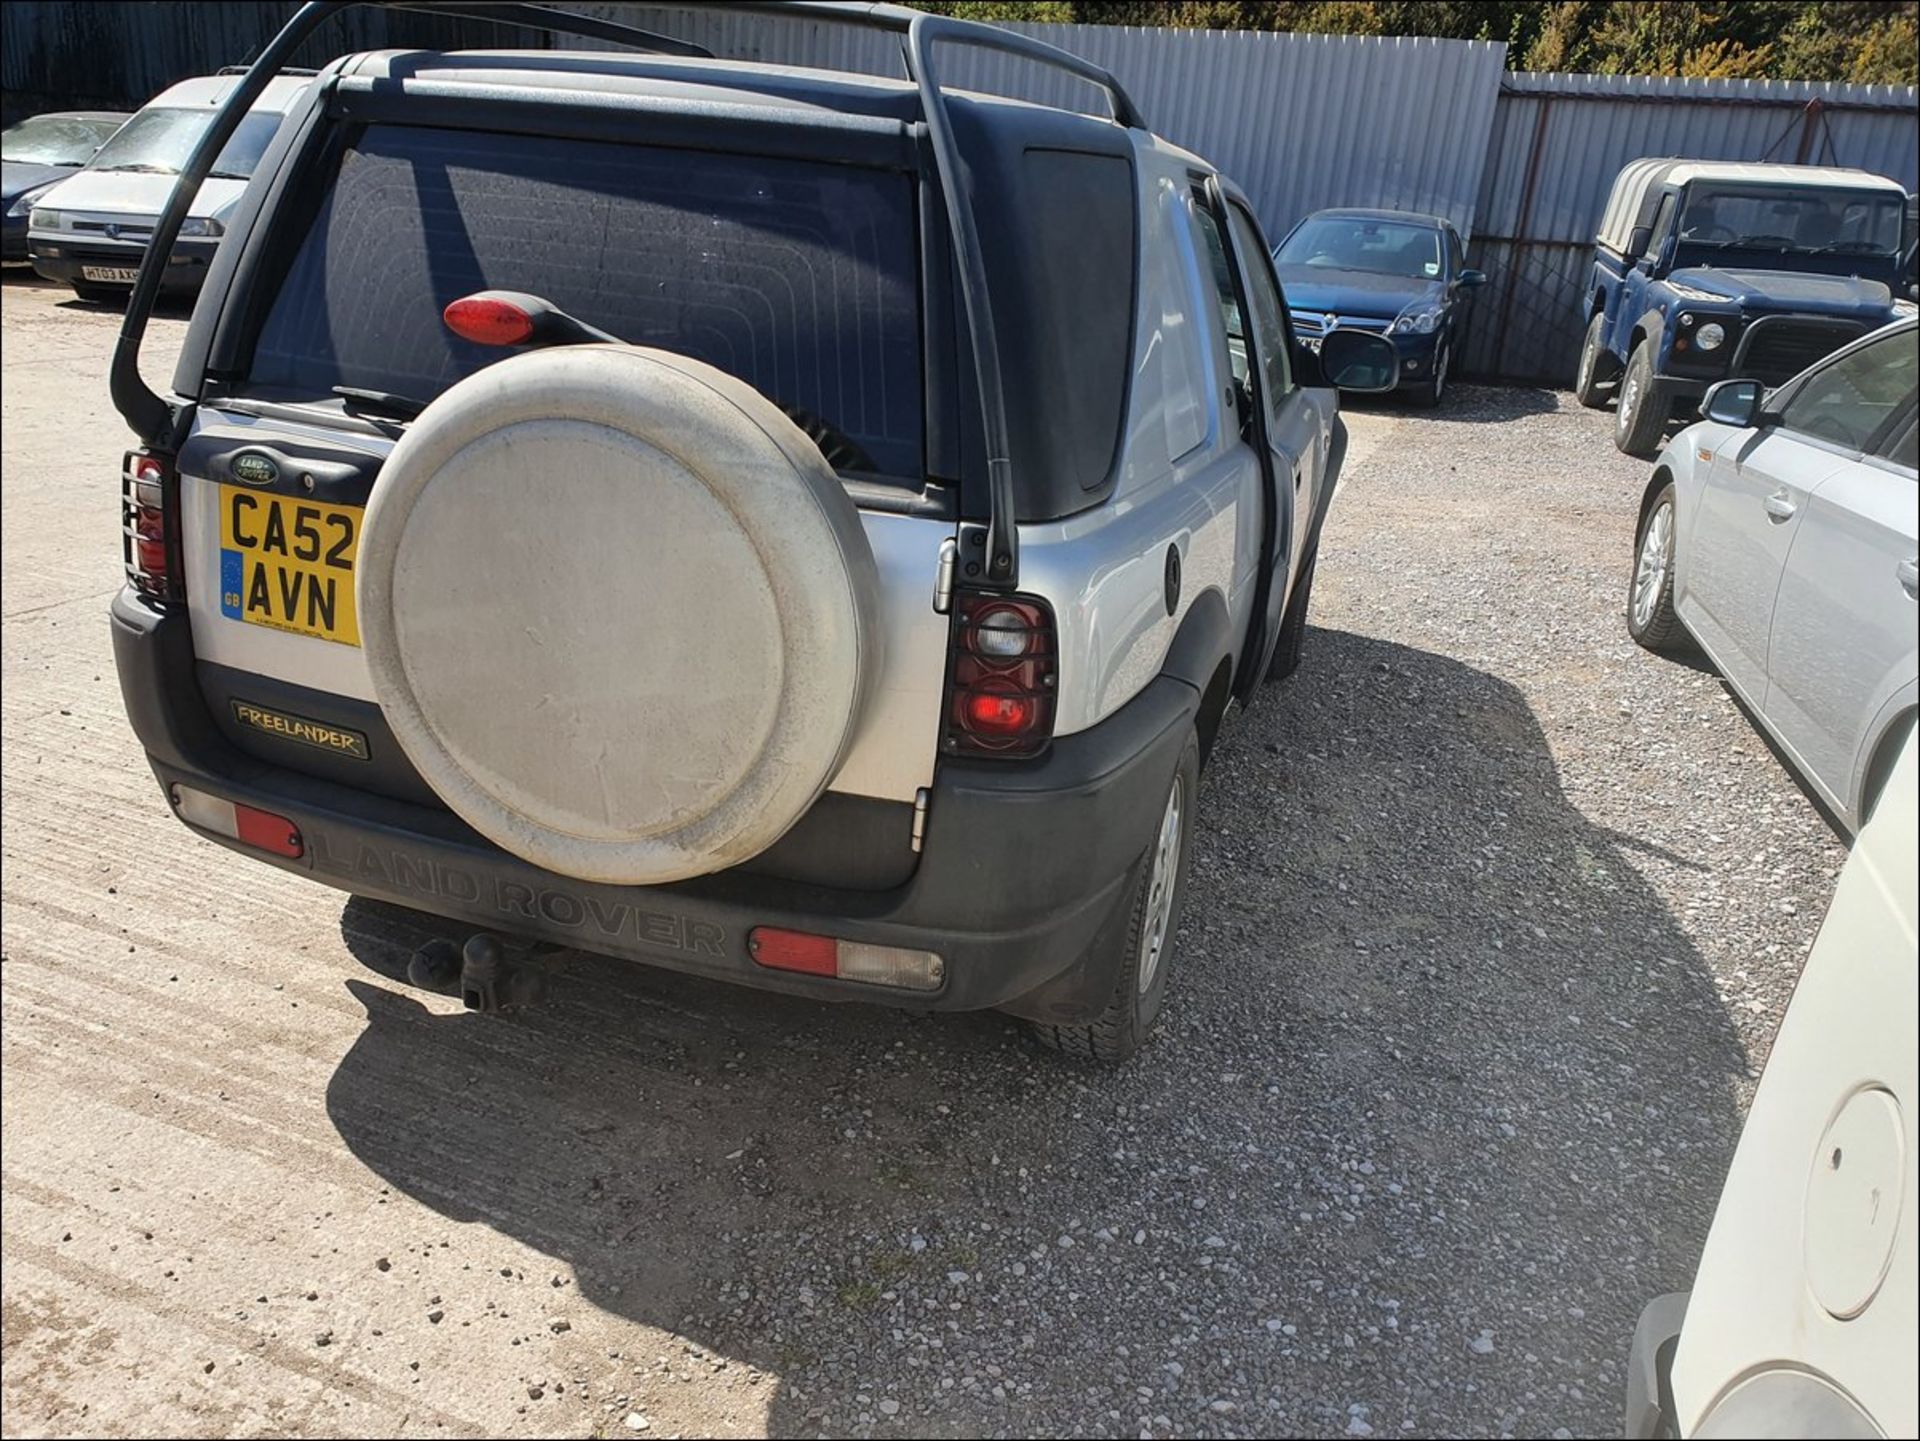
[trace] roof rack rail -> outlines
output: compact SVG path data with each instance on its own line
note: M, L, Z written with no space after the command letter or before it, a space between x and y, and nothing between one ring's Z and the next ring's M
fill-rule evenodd
M220 67L215 73L219 76L244 75L250 71L251 65L241 64ZM281 69L278 73L283 75L314 76L320 72L313 68L287 66Z
M1018 581L1017 517L1004 392L985 262L967 183L934 60L937 47L956 44L991 49L1052 66L1101 89L1116 124L1141 129L1146 124L1128 93L1110 72L1068 52L1009 30L889 4L842 4L827 0L734 0L723 8L789 19L836 22L901 34L907 76L916 84L949 223L973 353L987 458L988 502L986 585L1011 589ZM710 58L703 47L620 24L537 5L458 0L307 0L248 68L194 148L152 232L123 320L110 369L110 392L115 406L144 444L170 450L176 443L177 410L148 386L139 374L139 352L169 256L189 208L220 151L273 77L290 71L284 62L330 18L358 4L504 23L619 43L662 53ZM723 0L704 0L700 8L720 5Z

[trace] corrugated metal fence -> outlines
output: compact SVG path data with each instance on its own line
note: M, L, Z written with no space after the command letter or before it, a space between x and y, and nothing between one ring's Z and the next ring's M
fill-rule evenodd
M1920 158L1920 101L1910 88L1503 72L1505 46L1495 43L1076 25L1010 25L1110 68L1129 88L1157 132L1211 160L1244 188L1275 239L1309 211L1335 205L1380 206L1444 214L1471 237L1470 261L1488 272L1461 360L1469 374L1564 385L1574 367L1582 326L1579 308L1594 230L1613 177L1628 160L1651 155L1837 163L1873 170L1915 189ZM63 3L11 0L0 6L0 75L8 117L61 105L136 105L172 81L250 59L293 8L292 3ZM903 70L897 37L817 20L776 22L724 8L606 3L567 7L699 42L720 56L894 75ZM546 46L549 37L484 22L363 9L347 12L302 63L368 47ZM1058 104L1099 104L1070 77L994 51L954 50L943 69L950 84Z
M1303 214L1365 194L1371 204L1443 214L1465 229L1472 218L1505 49L1497 43L1087 25L1011 23L1004 27L1048 42L1105 66L1124 83L1157 133L1209 160L1244 187L1266 229L1278 236ZM718 9L642 4L598 4L577 8L701 44L720 56L896 76L904 74L898 38L852 26L812 21L779 23ZM1091 88L1061 72L1000 52L958 47L941 55L944 83L1051 104L1099 108L1103 103Z

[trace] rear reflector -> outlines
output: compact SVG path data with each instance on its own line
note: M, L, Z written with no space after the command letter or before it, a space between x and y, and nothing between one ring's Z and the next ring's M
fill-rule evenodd
M304 852L302 838L292 822L278 815L235 803L188 786L176 784L170 788L171 799L180 817L192 825L235 839L245 845L282 856L300 858Z
M763 967L904 989L935 991L944 983L944 962L938 954L922 950L882 946L774 928L758 927L749 932L748 949L755 962Z

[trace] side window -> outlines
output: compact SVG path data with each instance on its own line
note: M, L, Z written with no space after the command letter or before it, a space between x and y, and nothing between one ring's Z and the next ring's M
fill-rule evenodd
M1269 260L1267 249L1252 218L1235 202L1228 207L1236 250L1245 277L1253 323L1253 339L1270 420L1278 422L1277 406L1293 388L1282 297Z
M1654 220L1649 241L1642 255L1657 256L1666 242L1672 230L1678 206L1675 193L1668 191L1662 198Z
M1852 450L1864 450L1896 413L1912 401L1920 375L1920 349L1915 348L1911 332L1902 332L1870 343L1813 373L1786 404L1782 423L1788 429Z
M1214 217L1198 191L1193 194L1190 210L1209 267L1227 338L1232 371L1236 381L1244 383L1248 376L1246 328L1235 292L1223 240Z
M1877 455L1895 465L1911 472L1920 469L1920 451L1916 451L1920 438L1920 424L1916 424L1916 415L1910 404L1904 423L1898 421L1876 449Z
M1464 268L1464 249L1461 239L1456 230L1448 225L1446 232L1449 268L1449 274L1456 279Z

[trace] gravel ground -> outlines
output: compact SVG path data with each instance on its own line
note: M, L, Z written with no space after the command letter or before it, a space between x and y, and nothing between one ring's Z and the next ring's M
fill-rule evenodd
M517 1021L475 1018L397 981L424 924L197 843L171 821L120 715L103 610L117 577L118 428L101 384L115 318L11 281L5 288L4 1394L6 1434L1002 1435L1603 1434L1617 1430L1626 1343L1643 1300L1687 1283L1755 1079L1843 857L1823 823L1712 675L1636 651L1619 621L1642 466L1613 452L1608 421L1552 393L1463 388L1436 417L1385 404L1357 410L1355 457L1327 534L1305 667L1225 732L1204 789L1179 964L1156 1044L1119 1071L1063 1064L1004 1020L823 1007L574 956L549 1007Z

